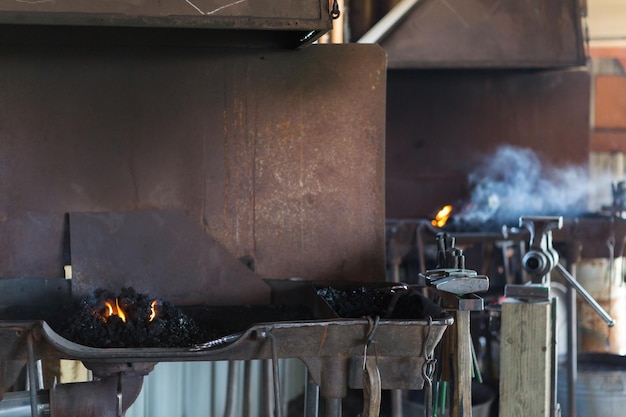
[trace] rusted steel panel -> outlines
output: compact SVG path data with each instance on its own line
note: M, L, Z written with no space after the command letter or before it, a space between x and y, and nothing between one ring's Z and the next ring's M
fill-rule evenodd
M445 204L454 204L468 199L468 174L476 170L481 158L493 153L498 147L505 144L533 149L553 166L571 165L584 167L588 162L590 135L589 117L590 97L590 75L585 71L474 71L398 70L388 72L386 175L386 212L388 218L419 217L431 217Z
M114 1L106 0L24 1L0 0L0 43L84 44L149 45L177 44L182 45L295 48L310 44L333 27L327 0L182 0L171 1L149 0L124 0Z
M389 68L414 68L443 67L450 68L467 67L494 68L539 67L544 68L578 66L584 65L586 60L584 51L579 0L542 1L526 0L471 0L450 2L442 0L422 0L380 43L388 53Z
M275 278L298 276L310 279L384 280L384 203L385 55L380 47L368 45L319 45L296 51L268 50L176 48L88 48L2 47L0 57L0 277L61 277L67 257L67 212L155 210L172 209L185 212L236 257L251 256L260 275Z
M87 297L100 287L115 292L124 287L132 287L137 291L167 300L177 305L207 304L226 305L269 304L270 288L260 277L249 270L203 230L201 225L179 212L161 211L112 212L102 213L70 213L72 271L72 296L78 298Z
M33 24L72 24L105 25L121 23L134 26L166 25L171 26L228 27L242 29L259 28L270 28L284 24L297 25L303 22L329 23L329 8L327 0L181 0L171 1L149 0L140 1L132 0L92 0L88 1L76 0L27 2L10 0L0 0L0 21L4 23Z
M28 2L9 0L0 0L0 11L19 12L26 17L28 12L35 13L56 13L113 14L118 14L137 17L158 16L236 16L259 17L292 18L319 18L321 0L192 0L178 0L165 2L158 0L120 0L116 1L104 0L91 0L87 2L81 0L45 1Z

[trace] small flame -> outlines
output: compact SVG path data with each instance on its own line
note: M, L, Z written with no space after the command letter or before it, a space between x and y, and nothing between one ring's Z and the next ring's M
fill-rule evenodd
M440 228L444 226L448 220L452 212L452 206L450 205L446 205L436 214L435 219L431 221L431 224L436 227Z
M157 316L157 311L156 307L157 303L157 300L153 300L151 304L151 314L150 312L149 320L150 322L154 320Z
M115 300L115 305L110 301L105 301L105 305L107 309L103 316L105 320L114 315L116 315L124 322L126 322L126 314L123 309L119 306L119 301L117 297Z

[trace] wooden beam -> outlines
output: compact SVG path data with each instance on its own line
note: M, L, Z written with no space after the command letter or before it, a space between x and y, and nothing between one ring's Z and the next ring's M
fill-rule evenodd
M550 417L551 411L551 372L552 366L551 303L547 301L530 303L509 299L503 303L501 321L501 344L500 405L499 415L509 417Z

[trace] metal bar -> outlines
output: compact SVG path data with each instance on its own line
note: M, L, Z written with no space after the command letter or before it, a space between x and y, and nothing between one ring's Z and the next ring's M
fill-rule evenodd
M116 391L117 409L117 417L124 417L124 413L123 402L124 400L123 395L122 380L123 372L119 372L117 375Z
M566 307L568 320L567 327L567 358L566 362L567 374L567 385L568 389L567 393L568 417L577 417L577 396L576 392L577 378L577 326L576 293L573 287L568 285L566 292ZM571 264L572 273L575 274L575 265Z
M250 360L244 361L244 374L243 378L244 392L243 412L242 413L243 417L250 417L251 413L252 405L251 407L252 399L251 393L252 387L252 381L251 377L252 371L252 364Z
M31 417L38 417L37 408L38 410L37 391L37 379L35 363L34 354L34 350L33 343L34 345L33 336L31 332L28 336L27 340L28 362L27 367L29 382L30 399L31 413Z
M263 406L263 410L262 417L272 417L272 391L268 388L273 384L272 377L272 366L270 360L266 359L262 361L262 372L261 395L261 399Z
M31 416L30 397L30 393L25 391L19 391L15 392L9 392L4 394L2 399L0 402L0 416L5 417L27 417ZM41 405L38 416L42 416L49 415L49 391L40 391L38 394L38 403Z
M238 384L237 377L238 365L238 361L228 361L227 382L227 390L226 405L224 413L224 417L233 417L235 409L235 403L238 397L237 392Z
M402 19L406 16L419 1L420 0L403 0L395 6L377 23L356 42L359 43L377 43L387 35L393 28L397 26Z
M274 413L275 417L282 417L282 402L280 394L280 379L278 363L278 354L277 341L275 336L271 332L267 332L267 336L270 338L272 351L272 361L271 359L272 367L273 384L274 392L274 398L275 408Z
M555 267L568 282L578 293L598 314L607 324L609 327L613 327L615 323L611 317L596 301L576 280L563 266L557 263Z
M326 417L342 417L342 398L325 398L326 402Z
M552 306L551 313L551 349L552 363L553 365L551 369L551 397L550 402L551 410L550 417L560 417L560 412L558 407L557 392L558 374L557 339L558 338L557 331L557 305L558 299L554 297L551 302Z
M319 393L320 389L318 385L314 382L307 368L306 373L305 400L304 417L318 417L319 411Z
M403 407L402 409L403 401L403 390L397 389L393 389L395 390L391 390L391 406L392 412L391 417L403 417Z
M43 390L44 388L44 382L42 365L42 361L41 359L36 361L37 379L37 389L39 390Z

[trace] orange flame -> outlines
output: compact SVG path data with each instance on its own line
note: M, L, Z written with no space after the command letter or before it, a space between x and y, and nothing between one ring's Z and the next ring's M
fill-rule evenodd
M444 226L448 220L452 212L452 206L450 205L446 205L436 214L435 219L431 221L431 224L436 227L440 228Z
M114 315L116 315L124 322L126 322L126 314L123 309L119 306L119 301L116 297L114 306L112 302L108 301L105 301L105 305L107 309L103 316L105 320Z
M157 310L156 308L157 300L153 300L151 304L151 312L149 318L149 320L150 322L154 320L157 316Z

